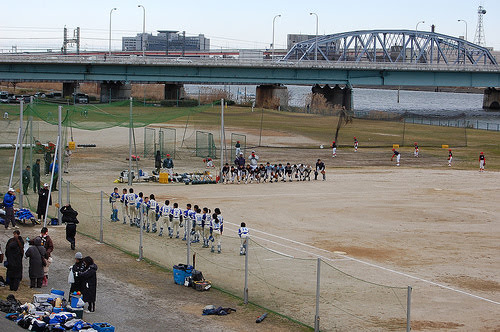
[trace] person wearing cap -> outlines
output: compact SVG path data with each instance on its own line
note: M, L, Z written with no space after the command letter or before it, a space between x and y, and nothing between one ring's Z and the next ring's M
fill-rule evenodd
M241 146L240 141L237 141L236 145L235 143L235 155L238 156L240 155L241 151Z
M72 153L72 152L69 148L69 146L66 146L64 152L64 156L63 160L64 162L63 167L64 173L68 173L69 166L70 160Z
M357 152L358 148L358 142L357 137L354 137L354 152Z
M449 149L448 162L448 166L451 167L452 160L453 158L452 149Z
M6 214L5 217L5 230L6 228L7 230L10 222L14 228L18 229L19 227L15 225L14 208L14 202L16 198L15 191L13 188L9 188L7 193L4 195L3 202Z
M157 173L158 173L159 175L162 164L162 160L161 155L159 150L156 151L155 160L155 168Z
M49 184L45 183L44 183L43 187L39 190L38 194L37 217L39 223L43 222L45 218L47 205L47 201L49 201L49 205L52 205L52 201L49 192Z
M324 182L326 179L325 165L323 161L320 160L322 159L318 159L315 166L316 167L315 172L315 176L314 180L318 180L317 179L318 176L321 172L323 179Z
M33 190L36 195L40 189L40 159L37 159L32 168L33 186Z
M336 157L337 156L336 154L337 146L336 141L332 141L332 146L331 144L332 152L332 158Z
M28 191L29 185L31 181L31 167L28 165L22 172L23 189L23 193L24 195L28 195Z
M393 153L393 154L391 158L391 160L392 162L395 156L396 158L396 166L400 166L400 156L401 156L399 152L394 148L392 149Z
M414 157L419 157L419 149L418 144L416 141L414 144Z
M250 165L250 166L254 172L258 166L258 162L259 158L257 154L256 156L255 150L252 150L251 154L248 158Z
M75 282L71 283L70 289L69 293L70 295L75 292L82 292L83 289L82 278L79 274L84 271L83 256L81 252L76 252L75 257L75 264L70 267L70 271L73 273L74 281Z
M171 178L173 176L173 172L174 164L172 159L171 158L170 154L167 154L165 159L163 162L163 168L166 168L169 174L169 178Z
M483 152L481 152L479 158L479 169L480 167L479 171L482 172L485 170L485 157Z

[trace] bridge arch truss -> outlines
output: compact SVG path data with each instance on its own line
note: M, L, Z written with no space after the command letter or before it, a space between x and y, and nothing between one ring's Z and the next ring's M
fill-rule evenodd
M281 61L310 61L315 60L316 48L317 44L317 57L318 61L337 62L355 62L398 63L464 65L497 65L497 61L488 49L459 38L433 32L410 30L362 30L320 36L295 44Z

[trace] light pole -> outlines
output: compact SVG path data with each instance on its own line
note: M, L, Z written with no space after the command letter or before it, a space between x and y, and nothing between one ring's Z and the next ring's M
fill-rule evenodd
M465 41L468 41L468 26L467 21L466 21L462 19L458 19L458 22L464 22L465 24Z
M318 37L319 19L318 14L316 13L311 12L310 15L315 15L316 17L316 33L315 50L315 62L317 62L318 44Z
M415 31L418 31L418 26L421 24L425 23L425 21L419 21L416 25Z
M112 32L112 22L111 20L112 16L112 12L118 9L116 8L111 8L109 16L110 16L109 25L109 56L111 56L111 48Z
M275 41L275 22L276 18L281 17L281 14L274 16L273 21L272 39L272 51L271 60L274 60Z
M143 10L143 31L141 39L142 54L144 58L145 55L145 45L144 41L145 33L145 24L146 14L145 7L142 5L138 5L139 8L140 6Z

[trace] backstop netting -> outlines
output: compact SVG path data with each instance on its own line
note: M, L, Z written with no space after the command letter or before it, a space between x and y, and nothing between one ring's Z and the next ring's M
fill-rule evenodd
M213 134L211 133L200 131L196 131L196 157L208 158L209 157L215 159L216 157L216 148L213 136Z
M151 158L155 156L157 148L156 137L156 131L154 128L146 127L144 129L144 158Z
M162 158L165 158L168 153L175 159L176 145L176 128L171 128L161 127L159 130L158 140L159 142L159 148Z
M234 161L237 156L238 156L241 151L245 157L246 155L246 135L239 134L235 133L231 133L231 150L230 148L231 154L231 161ZM239 144L239 147L236 146Z

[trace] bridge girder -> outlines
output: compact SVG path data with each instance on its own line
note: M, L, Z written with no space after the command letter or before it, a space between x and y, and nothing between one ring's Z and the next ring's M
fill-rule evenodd
M361 30L320 36L295 44L281 61L289 61L294 60L303 61L314 60L316 52L319 61L336 62L371 62L406 63L425 63L429 64L444 63L450 65L458 65L462 64L479 66L484 65L497 65L497 61L488 49L459 38L433 32L410 30Z

